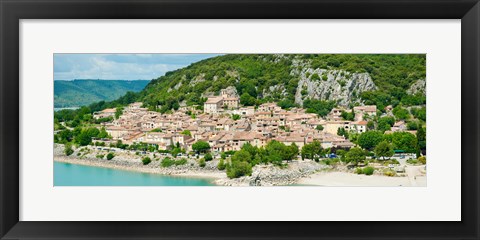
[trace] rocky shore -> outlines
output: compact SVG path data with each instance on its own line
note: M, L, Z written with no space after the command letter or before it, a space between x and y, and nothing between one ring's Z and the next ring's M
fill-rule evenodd
M258 165L253 168L253 172L251 176L246 176L234 179L229 179L224 171L217 170L218 159L207 162L205 167L200 167L196 159L188 158L186 164L182 165L175 165L168 167L162 167L160 164L163 157L158 154L149 153L137 155L129 151L117 149L114 150L115 157L111 160L97 158L97 155L105 155L109 152L106 150L98 150L104 148L89 146L76 149L72 155L68 156L64 155L64 146L61 144L54 144L54 160L59 162L117 169L147 173L191 177L210 178L214 184L222 186L282 186L296 184L302 179L320 171L330 169L330 166L323 165L312 161L294 161L289 163L286 167L282 168L272 165ZM152 162L144 166L141 159L147 156L151 158Z

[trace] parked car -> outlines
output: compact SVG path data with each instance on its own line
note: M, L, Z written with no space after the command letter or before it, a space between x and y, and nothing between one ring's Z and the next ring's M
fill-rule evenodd
M327 156L329 158L337 158L338 156L336 154L332 153Z

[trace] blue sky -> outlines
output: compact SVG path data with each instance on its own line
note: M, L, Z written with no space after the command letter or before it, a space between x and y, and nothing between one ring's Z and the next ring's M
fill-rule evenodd
M219 55L220 54L54 54L54 80L92 79L123 80L150 80L163 75L167 72L184 67L201 60Z

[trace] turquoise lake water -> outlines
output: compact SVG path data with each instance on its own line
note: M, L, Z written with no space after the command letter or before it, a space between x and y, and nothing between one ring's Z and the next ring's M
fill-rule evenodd
M86 166L59 162L54 162L54 186L215 186L209 179L177 177L167 176L157 174L141 173L107 168Z

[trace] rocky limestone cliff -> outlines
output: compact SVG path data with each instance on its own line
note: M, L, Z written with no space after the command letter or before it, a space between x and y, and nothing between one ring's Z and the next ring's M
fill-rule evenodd
M416 81L415 81L410 87L407 91L408 94L418 94L416 93L426 94L426 80L424 79L420 79Z
M351 103L360 101L359 97L362 92L367 91L376 90L377 88L368 73L352 73L342 70L334 70L318 69L304 68L297 73L300 78L295 96L295 103L302 105L304 100L308 98L312 99L329 100L336 100L340 106L347 106Z

